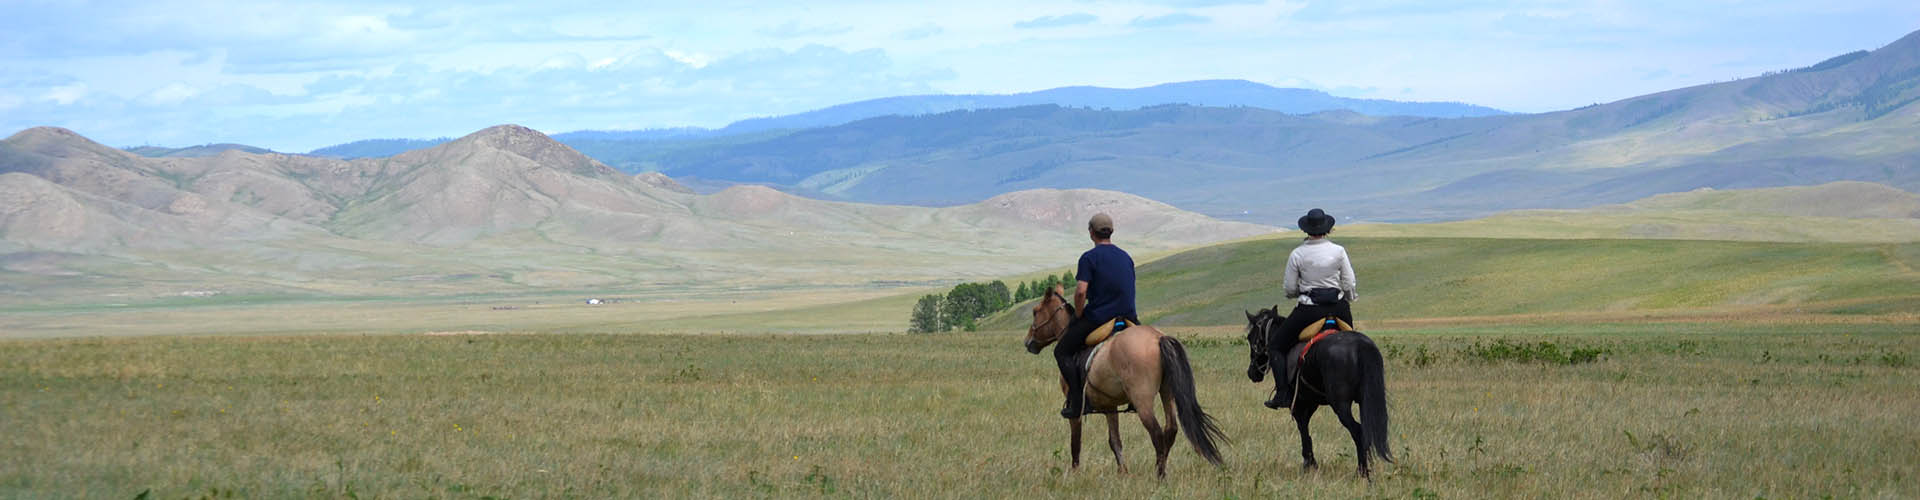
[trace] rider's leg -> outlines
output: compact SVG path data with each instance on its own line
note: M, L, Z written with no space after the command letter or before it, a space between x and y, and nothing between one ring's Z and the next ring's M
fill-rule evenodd
M1084 344L1087 336L1098 326L1097 322L1081 318L1077 318L1069 323L1062 337L1055 346L1054 355L1063 379L1067 386L1066 400L1061 411L1062 418L1076 418L1084 412L1084 381L1079 367L1073 366L1073 357L1085 348Z
M1274 377L1276 386L1274 396L1264 404L1272 410L1287 407L1292 400L1293 381L1291 377L1294 371L1290 367L1297 361L1289 354L1297 343L1300 332L1326 316L1320 307L1302 304L1295 307L1268 340L1271 373Z

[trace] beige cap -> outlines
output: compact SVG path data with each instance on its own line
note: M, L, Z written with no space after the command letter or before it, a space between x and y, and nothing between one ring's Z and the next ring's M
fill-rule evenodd
M1088 227L1089 231L1102 232L1113 232L1113 223L1110 216L1104 213L1097 213L1089 220Z

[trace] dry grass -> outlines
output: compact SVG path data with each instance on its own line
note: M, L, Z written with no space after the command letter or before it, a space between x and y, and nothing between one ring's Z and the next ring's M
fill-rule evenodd
M381 334L447 331L528 332L608 332L641 330L660 333L765 331L769 328L790 328L782 331L810 331L831 327L840 332L902 330L914 296L904 288L852 287L816 287L812 288L762 288L720 291L672 291L603 295L542 295L511 297L477 297L468 299L352 300L165 307L91 308L37 312L10 312L0 315L0 339L92 336ZM586 305L585 300L591 297L613 301L602 305ZM777 318L782 322L767 324L764 318Z
M1234 327L1172 329L1189 341L1202 401L1232 437L1224 470L1207 466L1181 444L1166 482L1141 473L1117 477L1104 447L1090 443L1084 470L1063 475L1065 437L1047 359L1022 353L1014 332L934 335L516 335L85 339L0 342L0 497L124 497L150 490L160 498L202 495L412 497L811 496L894 497L1488 497L1914 497L1911 464L1920 463L1920 434L1911 423L1919 388L1912 359L1920 350L1915 323L1842 325L1780 321L1431 326L1375 333L1387 353L1396 465L1384 465L1371 486L1354 478L1351 447L1325 412L1314 423L1323 471L1302 476L1291 421L1259 406L1263 387L1244 380L1245 350ZM1494 339L1606 350L1598 362L1567 365L1487 361L1463 348ZM1129 463L1138 471L1150 468L1151 448L1136 422L1122 420Z

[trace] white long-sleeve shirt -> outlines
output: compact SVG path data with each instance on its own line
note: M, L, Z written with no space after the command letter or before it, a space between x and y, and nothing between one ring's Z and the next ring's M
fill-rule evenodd
M1288 260L1283 285L1287 299L1297 299L1302 304L1315 305L1305 294L1315 288L1337 288L1343 291L1344 299L1351 301L1357 298L1357 283L1354 271L1344 247L1324 239L1307 240L1292 251Z

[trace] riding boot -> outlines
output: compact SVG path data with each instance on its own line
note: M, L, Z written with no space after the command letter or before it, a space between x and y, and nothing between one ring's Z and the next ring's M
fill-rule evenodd
M1293 387L1292 372L1289 368L1289 360L1285 355L1273 357L1270 361L1271 370L1276 384L1275 392L1272 398L1265 402L1265 406L1271 409L1280 409L1290 407L1293 399L1292 391Z
M1064 406L1060 413L1063 418L1071 419L1080 417L1084 413L1085 389L1084 377L1078 367L1072 365L1070 360L1061 365L1062 374L1068 387Z

